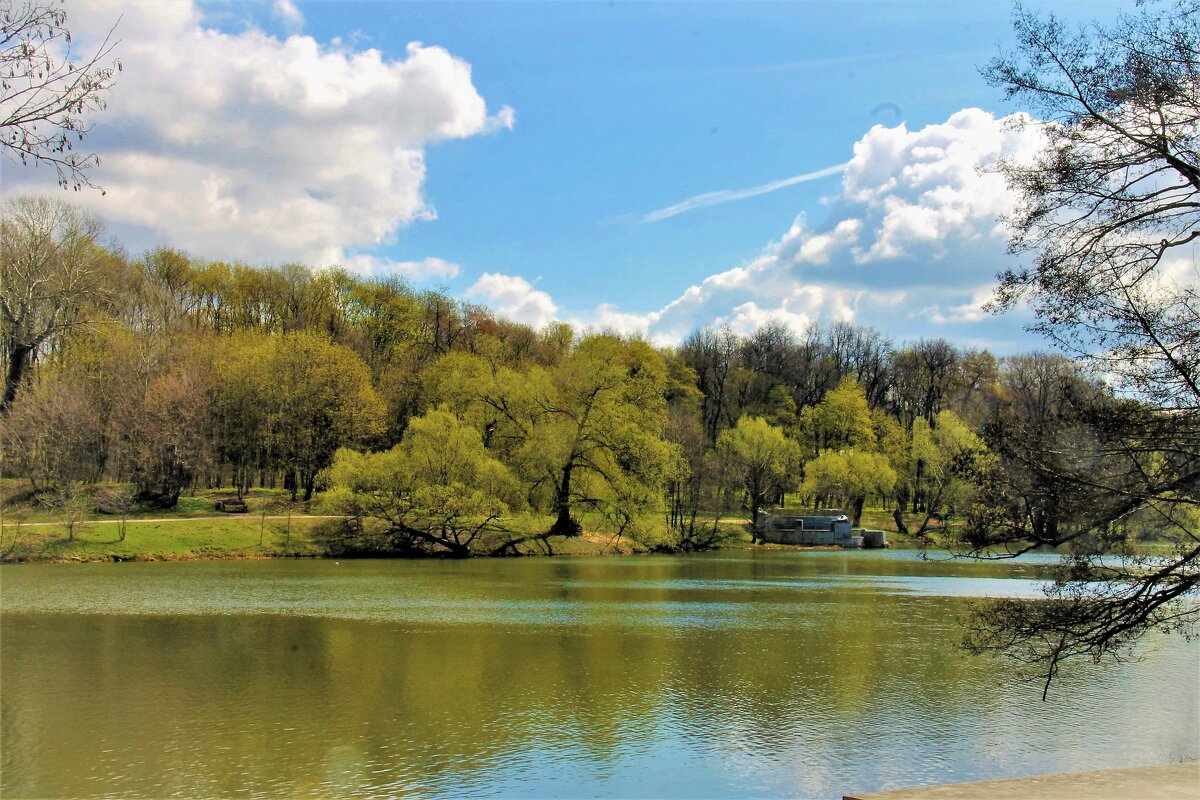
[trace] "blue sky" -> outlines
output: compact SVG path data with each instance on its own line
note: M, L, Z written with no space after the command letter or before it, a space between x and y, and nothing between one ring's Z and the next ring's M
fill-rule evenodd
M134 253L159 243L181 246L198 256L260 262L345 263L364 272L399 271L420 287L439 287L535 325L552 318L639 332L668 343L707 322L730 323L743 332L771 316L799 326L812 319L854 319L902 339L936 335L1005 352L1039 344L1021 331L1021 315L996 320L977 311L1005 257L996 218L1009 201L997 180L976 180L973 165L1034 148L1037 130L1008 133L1002 117L1015 111L977 72L1010 38L1008 6L984 2L600 3L191 2L187 0L67 0L68 19L85 45L118 16L124 73L89 142L105 160L95 177L110 193L84 197ZM854 161L846 171L671 215L653 213L710 193L761 187ZM1057 2L1051 9L1072 20L1107 19L1129 3ZM51 184L49 173L3 163L5 195Z

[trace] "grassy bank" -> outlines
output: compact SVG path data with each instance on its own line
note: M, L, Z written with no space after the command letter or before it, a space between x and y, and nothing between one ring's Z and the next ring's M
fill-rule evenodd
M285 521L243 515L224 519L188 518L160 521L128 521L124 540L120 539L119 522L105 521L77 525L72 541L62 526L30 524L18 525L6 524L0 550L8 561L100 561L169 560L199 558L245 558L318 557L327 554L327 548L313 536L314 529L322 520L299 518L292 519L290 535Z
M0 554L6 562L176 560L191 559L232 559L325 557L340 554L329 534L335 519L293 516L289 533L287 519L250 514L217 518L180 517L176 519L129 520L124 540L120 539L119 524L109 519L83 522L75 527L73 538L69 538L65 528L58 523L5 523L0 541ZM651 550L641 541L585 529L579 537L554 540L549 551L535 543L520 545L517 552L530 555L548 554L572 556L639 553ZM546 529L530 525L530 533Z
M27 485L12 480L0 482L3 516L0 528L0 560L11 562L288 558L341 556L336 536L337 519L320 516L320 504L292 503L286 491L256 489L246 495L247 513L231 514L216 511L215 501L233 494L229 489L207 491L181 497L175 509L139 509L127 515L123 539L119 517L98 513L90 500L73 516L41 505L27 496ZM575 556L648 552L670 539L663 515L650 513L637 519L637 534L619 536L605 527L603 520L583 518L584 531L579 537L553 540L548 546L532 540L516 548L523 554L548 554ZM533 535L549 529L552 519L546 515L524 513L506 519L506 525L517 536ZM746 520L732 517L722 520L723 547L751 547ZM890 541L901 545L913 542L897 534L889 511L871 508L863 515L862 526L887 530ZM920 522L914 515L913 528Z

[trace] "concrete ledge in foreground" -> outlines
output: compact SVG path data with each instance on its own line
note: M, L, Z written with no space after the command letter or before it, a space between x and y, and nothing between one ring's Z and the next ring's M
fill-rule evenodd
M1200 800L1200 761L1159 766L1112 769L1089 772L1067 773L1020 778L913 788L869 793L846 794L843 800L1057 800L1064 798L1085 800Z

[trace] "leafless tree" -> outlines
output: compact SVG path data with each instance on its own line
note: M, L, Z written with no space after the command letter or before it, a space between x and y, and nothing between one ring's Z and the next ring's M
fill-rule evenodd
M82 484L73 481L58 485L52 499L54 509L58 515L60 523L67 534L68 542L75 542L75 530L86 514L89 497L87 490Z
M113 255L98 244L104 228L99 218L61 200L39 197L18 197L4 204L0 228L0 356L4 359L5 383L0 405L0 416L9 410L30 365L38 358L39 350L53 339L88 321L85 309L108 298L113 290L104 279Z
M95 187L87 173L101 163L98 156L73 151L91 129L86 115L105 108L107 95L122 64L111 56L118 42L113 37L115 26L91 55L78 57L72 51L72 36L66 25L66 11L55 0L0 0L0 147L23 164L53 164L61 186L79 190L84 186Z
M118 532L118 540L123 542L126 538L128 517L137 506L137 492L133 486L126 484L120 484L108 487L101 494L102 510L119 515Z
M1045 544L1068 551L1046 602L993 602L976 619L976 647L1003 650L1038 667L1047 687L1066 658L1121 658L1142 633L1155 629L1194 631L1200 612L1200 282L1195 268L1200 225L1200 1L1180 0L1168 6L1150 3L1110 24L1073 30L1057 19L1017 10L1014 25L1019 44L990 63L984 75L1035 114L1024 124L1041 132L1045 145L1035 159L1002 161L997 168L1018 195L1009 248L1029 260L1003 274L996 304L1005 309L1027 300L1038 317L1034 327L1110 382L1122 397L1065 397L1076 435L1017 450L1030 470L1072 496L1079 513L1051 528L1020 517L1020 504L997 504L967 532L970 553L1014 555ZM1155 531L1174 545L1169 557L1137 558L1125 547L1125 531Z

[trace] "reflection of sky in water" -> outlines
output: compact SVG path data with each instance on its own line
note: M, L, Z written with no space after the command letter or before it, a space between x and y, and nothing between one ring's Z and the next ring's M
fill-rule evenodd
M503 580L504 561L494 573L476 579L470 573L439 575L435 565L403 565L408 580L380 579L388 561L290 564L291 570L238 569L240 565L203 564L27 566L5 568L3 599L6 613L113 613L137 615L268 614L436 624L565 625L717 626L728 625L768 628L794 623L794 616L810 612L810 607L890 595L933 597L1041 597L1045 582L1024 577L1003 577L999 571L1020 572L1021 566L984 565L993 576L888 574L899 558L845 559L834 553L820 559L766 560L766 565L784 572L774 577L719 577L733 563L750 567L763 564L750 559L703 558L690 562L682 558L668 567L700 568L702 574L673 577L643 577L665 563L655 559L612 560L613 577L592 577L597 560L563 560L566 571L531 570L534 580ZM75 591L64 591L57 581L22 581L42 569L70 578ZM908 559L903 572L936 572L947 568ZM837 573L864 563L875 572ZM137 579L114 581L114 569ZM795 575L792 566L815 572Z
M724 591L751 592L756 589L806 592L821 588L853 589L873 593L905 593L926 596L983 597L1043 597L1047 582L1026 579L890 576L831 576L786 580L677 580L658 582L571 582L566 585L576 588L599 588L632 591L645 590L690 591Z

